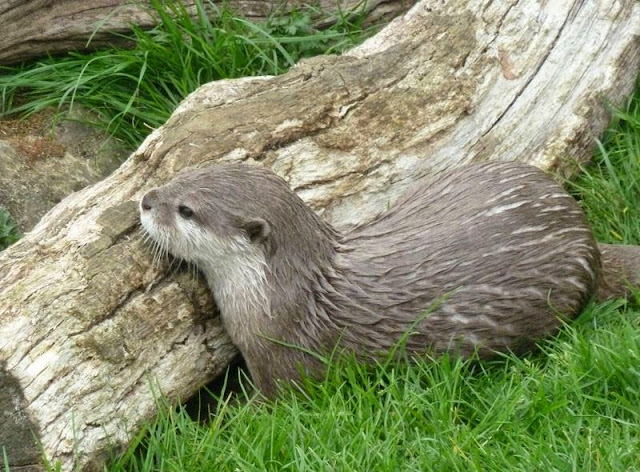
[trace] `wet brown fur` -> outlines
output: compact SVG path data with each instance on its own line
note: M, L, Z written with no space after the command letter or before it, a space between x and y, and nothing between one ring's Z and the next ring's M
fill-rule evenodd
M595 292L600 282L601 264L598 247L578 203L542 171L528 165L509 163L475 164L420 180L388 211L371 222L341 234L313 213L283 180L265 168L230 163L182 173L167 185L148 193L143 202L143 223L154 239L175 255L192 261L202 269L221 309L224 324L241 351L258 388L267 396L274 396L278 380L299 380L300 367L315 376L324 368L308 351L326 354L338 346L362 358L386 355L407 332L406 349L412 355L453 351L467 356L477 350L482 358L507 349L520 353L559 327L561 319L575 318ZM177 210L182 204L194 212L185 223ZM187 235L181 225L188 223L198 230Z

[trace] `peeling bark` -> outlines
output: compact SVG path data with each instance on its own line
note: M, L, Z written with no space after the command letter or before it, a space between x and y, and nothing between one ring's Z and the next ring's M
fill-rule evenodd
M0 64L11 64L38 57L63 53L73 50L95 49L115 44L125 44L121 35L130 32L131 24L135 24L143 28L150 28L156 24L156 18L149 10L149 1L117 0L0 0L0 23L3 33L0 39ZM269 0L229 0L224 3L234 11L253 21L265 20L272 11L289 11L309 4L301 0L288 0L284 2ZM391 18L407 10L415 0L370 0L363 7L369 21L377 21L383 18ZM343 11L349 11L361 6L360 0L349 0L338 2L331 0L320 0L314 4L328 12L336 11L338 7ZM183 4L193 9L195 4L194 0L185 0ZM220 7L224 2L214 1Z
M154 132L118 171L106 180L64 199L20 242L0 255L0 373L11 376L11 389L0 390L0 403L18 405L49 459L60 462L63 470L99 468L108 447L122 447L143 422L155 415L154 388L172 400L185 399L224 368L236 352L222 330L205 286L190 276L152 267L150 250L141 241L135 204L145 191L168 180L179 169L222 161L254 161L274 168L318 212L338 227L370 220L421 175L477 161L496 159L527 162L564 174L572 173L572 161L584 162L592 155L595 138L601 134L609 120L608 105L621 103L633 90L640 59L640 4L633 0L571 1L424 0L369 41L341 57L324 57L305 61L285 75L225 81L205 85L186 99L164 126ZM16 451L8 450L11 464L17 464Z

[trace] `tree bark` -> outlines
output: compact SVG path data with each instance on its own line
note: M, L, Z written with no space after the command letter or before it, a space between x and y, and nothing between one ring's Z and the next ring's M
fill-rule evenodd
M3 33L0 39L0 64L10 64L46 55L53 55L75 50L93 49L115 44L124 44L123 38L117 35L129 32L132 23L144 28L151 28L157 20L149 8L149 0L138 1L126 0L0 0L0 23ZM276 10L292 10L309 4L303 0L288 0L284 2L276 0L229 0L225 3L234 11L254 21L266 19L270 13ZM369 22L395 16L407 10L415 0L370 0L363 6ZM334 0L320 0L313 4L330 13L339 7L344 12L361 6L360 0L347 0L338 3ZM185 6L193 8L195 0L184 0ZM214 1L219 7L222 1Z
M528 162L566 175L574 170L573 162L588 160L609 119L608 106L622 103L633 89L640 60L640 4L634 0L570 1L424 0L369 41L341 57L308 59L283 76L222 81L205 85L188 97L163 127L156 130L116 173L103 182L71 195L54 208L22 241L0 254L0 403L8 420L0 422L0 444L6 444L12 466L38 466L40 454L35 445L27 442L32 432L48 458L70 471L74 465L87 471L101 466L107 449L123 447L132 433L155 414L154 394L161 392L172 401L185 399L222 370L236 353L215 316L211 300L201 281L153 267L150 249L143 244L137 221L137 202L146 190L164 182L182 168L224 161L256 161L279 172L303 199L338 228L369 220L395 200L407 185L426 173L488 159Z

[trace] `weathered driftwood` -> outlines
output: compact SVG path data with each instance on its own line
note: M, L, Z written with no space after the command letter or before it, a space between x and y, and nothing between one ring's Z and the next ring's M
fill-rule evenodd
M187 99L164 126L154 132L117 172L102 182L68 197L50 212L29 235L0 255L0 399L3 417L0 426L0 443L7 447L11 464L28 466L39 463L39 450L30 440L32 431L47 456L69 471L74 463L87 470L102 463L108 447L121 447L142 422L154 415L154 389L174 400L187 397L223 369L235 353L216 318L210 316L211 302L202 285L152 267L150 250L142 244L137 222L136 202L146 190L169 179L178 169L225 160L252 160L275 168L316 211L338 226L367 220L394 200L404 187L424 173L486 159L519 160L562 172L571 170L571 160L587 161L608 120L608 103L619 104L632 91L639 63L640 4L633 0L572 1L562 0L495 2L491 0L425 0L349 55L311 60L280 77L249 78L206 85Z
M45 55L63 53L72 50L84 50L124 43L123 38L116 35L129 32L132 23L144 28L151 28L156 22L156 17L150 13L149 0L65 0L61 1L45 0L0 0L0 27L3 33L0 39L0 64L10 64ZM337 11L338 5L343 12L362 7L368 21L376 21L382 18L389 18L407 10L415 0L370 0L364 3L359 0L346 0L340 3L333 0L321 0L312 3L327 12ZM252 20L265 20L272 11L287 11L310 3L302 0L255 0L251 1L237 0L228 0L224 2L235 11ZM184 0L184 5L193 9L196 1ZM216 0L214 4L223 5L222 1Z

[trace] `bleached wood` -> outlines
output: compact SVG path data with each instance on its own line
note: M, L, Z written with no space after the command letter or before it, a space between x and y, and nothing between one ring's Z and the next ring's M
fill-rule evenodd
M0 403L14 405L12 422L34 430L47 456L70 471L75 460L81 469L99 467L109 446L120 447L155 412L152 384L173 400L186 397L222 370L235 353L212 312L211 301L202 284L190 284L188 275L173 276L152 267L150 250L142 245L137 223L136 202L146 190L169 179L179 169L226 160L243 160L273 167L316 210L339 227L368 220L391 203L407 185L425 173L488 159L518 160L563 173L571 172L570 160L587 161L608 120L608 103L619 104L632 92L639 64L640 5L635 1L528 0L501 2L486 0L424 0L404 16L348 55L307 60L283 76L252 78L208 84L190 96L161 128L155 131L115 174L98 184L68 197L50 212L31 233L0 256L0 375L11 380L12 389L0 390ZM20 461L8 450L12 462Z

